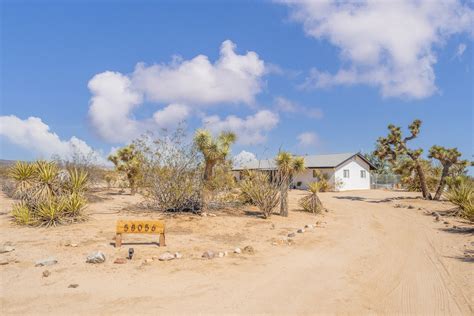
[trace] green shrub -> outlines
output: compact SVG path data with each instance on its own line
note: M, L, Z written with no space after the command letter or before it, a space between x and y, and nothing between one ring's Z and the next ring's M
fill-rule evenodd
M85 171L74 168L67 171L60 169L55 162L38 161L33 163L18 162L10 171L10 175L15 182L15 196L22 201L14 205L12 211L12 215L15 222L22 225L34 225L55 226L61 224L69 223L85 219L83 211L87 203L84 194L87 189L88 181L88 175Z
M460 211L460 215L466 218L471 221L474 221L474 184L472 180L466 177L459 177L448 180L448 190L445 194L449 201L458 206Z

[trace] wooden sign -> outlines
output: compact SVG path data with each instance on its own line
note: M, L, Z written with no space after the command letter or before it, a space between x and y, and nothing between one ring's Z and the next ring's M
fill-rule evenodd
M115 247L120 247L122 243L122 234L159 234L159 246L165 246L165 225L163 221L157 220L117 220L116 231Z

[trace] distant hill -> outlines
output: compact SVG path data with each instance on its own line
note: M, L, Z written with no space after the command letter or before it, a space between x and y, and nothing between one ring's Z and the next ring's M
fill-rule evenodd
M3 166L10 166L16 163L16 160L10 160L0 159L0 167Z

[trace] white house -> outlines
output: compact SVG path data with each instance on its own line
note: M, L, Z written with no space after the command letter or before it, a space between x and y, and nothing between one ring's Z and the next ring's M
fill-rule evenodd
M342 154L316 155L304 156L306 170L300 174L296 175L292 180L291 186L295 188L306 189L309 183L318 180L316 176L316 170L326 175L330 184L337 191L369 189L371 188L370 170L376 169L373 165L359 153L344 153ZM269 171L276 170L275 160L271 159L249 162L243 165L234 167L233 171L237 180L240 180L242 171L247 170L265 170Z

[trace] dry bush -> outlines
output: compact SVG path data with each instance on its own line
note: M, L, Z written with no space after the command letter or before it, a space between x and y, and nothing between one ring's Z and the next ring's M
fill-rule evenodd
M315 214L319 213L324 209L322 203L319 198L317 194L320 189L320 182L313 182L308 185L308 193L298 201L299 205L304 211L311 212Z
M142 173L143 177L143 185L149 206L161 211L199 211L201 208L201 201L203 185L202 174L200 166L200 161L198 153L191 142L186 141L186 135L182 129L178 129L170 133L164 129L159 136L155 136L151 133L146 134L134 142L135 146L143 155Z
M15 183L14 196L21 201L13 205L12 215L16 223L23 225L54 226L60 224L64 224L84 220L85 218L83 211L87 203L84 194L88 187L88 174L84 171L73 168L68 170L60 169L55 162L38 161L33 163L16 162L18 163L11 168L10 174Z
M260 171L246 171L246 177L240 183L240 187L243 197L259 208L262 213L264 218L269 218L272 214L274 210L278 205L280 201L280 183L272 180L268 173Z
M457 206L459 211L455 212L459 215L466 218L471 221L474 221L474 181L470 178L466 176L462 176L452 179L448 179L448 190L445 195L448 200Z

